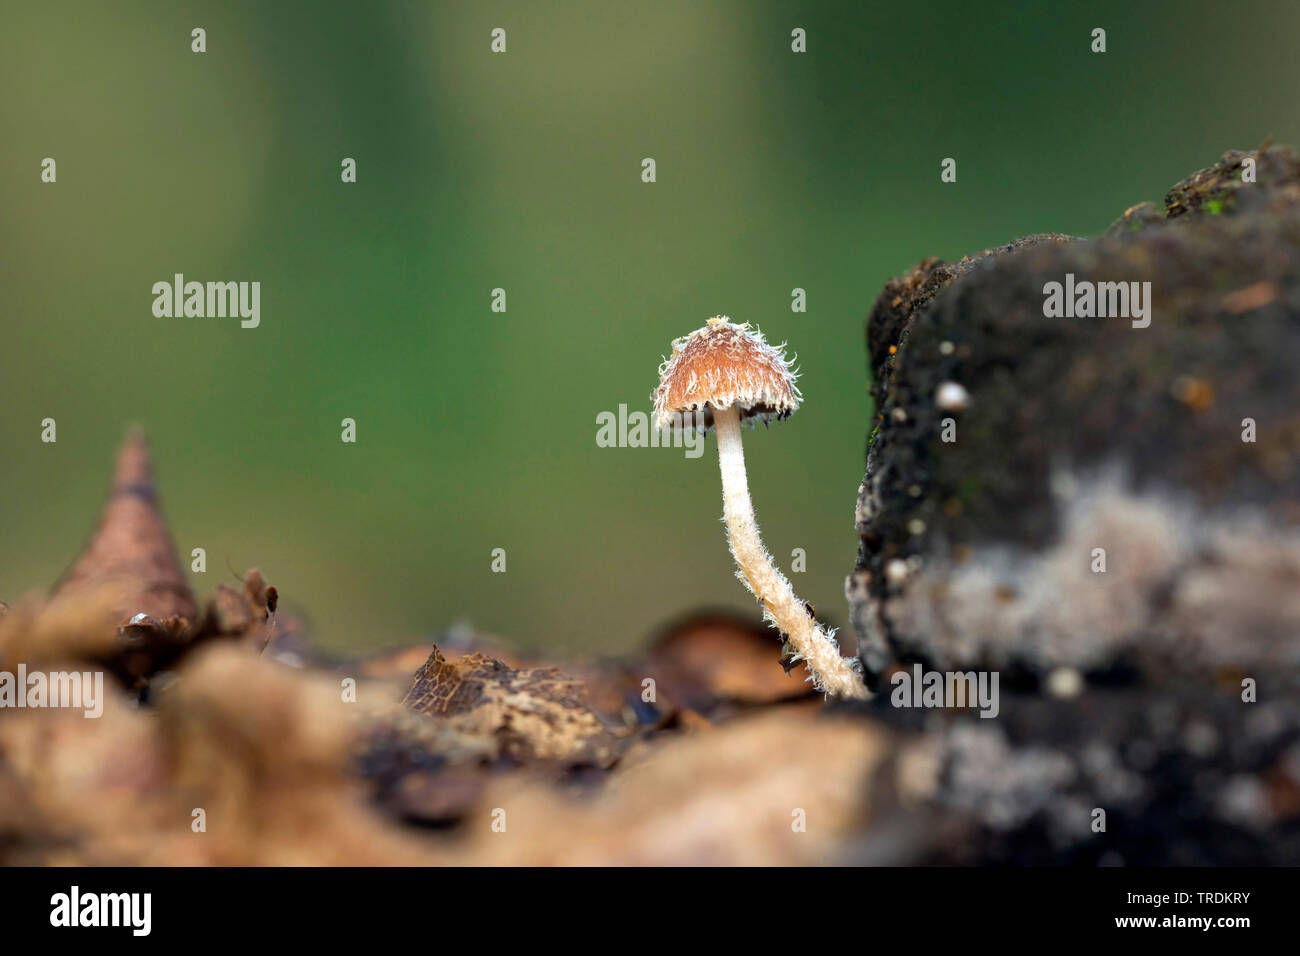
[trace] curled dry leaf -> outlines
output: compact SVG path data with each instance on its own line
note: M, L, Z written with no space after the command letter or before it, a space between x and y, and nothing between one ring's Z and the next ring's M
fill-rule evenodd
M275 631L273 604L279 602L275 587L268 587L259 569L253 567L245 575L242 590L236 590L224 584L219 585L209 603L202 624L196 633L196 637L223 635L240 637L251 647L260 650L268 644Z
M791 674L782 667L770 629L742 622L730 616L718 614L695 616L673 627L657 640L645 665L647 675L655 678L661 690L671 699L691 709L706 713L719 701L755 704L763 704L807 696L814 691L799 672Z
M118 455L112 491L94 536L55 588L55 600L106 584L117 588L115 611L121 615L123 625L138 614L146 614L171 632L183 632L198 615L197 604L177 558L174 545L158 507L149 449L141 430L130 432Z
M583 685L553 668L514 669L500 661L482 654L470 654L450 662L435 647L417 674L404 702L418 712L444 720L461 733L492 740L499 755L525 761L535 760L606 766L615 759L614 736L587 705Z
M121 631L117 651L111 664L118 676L131 685L141 683L150 673L174 659L187 643L199 609L176 556L175 548L158 506L149 450L141 431L132 429L118 454L111 493L93 537L56 586L50 605L53 610L66 602L84 602L91 593L97 602L105 602Z
M140 691L156 672L172 666L189 648L213 638L240 638L260 650L273 634L273 612L279 596L255 568L247 573L242 592L223 586L201 612L188 584L158 502L149 450L142 431L131 430L118 454L112 489L95 534L60 580L47 604L30 603L18 612L3 615L8 624L0 634L0 651L28 663L58 659L85 660L103 665L129 687Z

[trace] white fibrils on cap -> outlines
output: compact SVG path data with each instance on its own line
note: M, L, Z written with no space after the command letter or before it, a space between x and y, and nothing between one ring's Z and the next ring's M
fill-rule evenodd
M760 331L719 316L709 319L705 326L673 341L671 355L664 360L659 369L660 381L652 396L657 427L663 429L674 425L682 414L697 411L703 413L705 428L713 425L712 409L738 407L742 419L784 419L797 409L803 398L795 383L797 374L789 365L781 349L767 344Z

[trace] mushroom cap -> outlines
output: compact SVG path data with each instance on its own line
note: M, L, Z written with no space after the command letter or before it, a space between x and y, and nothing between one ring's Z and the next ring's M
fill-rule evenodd
M742 419L783 419L795 412L803 398L795 384L796 372L791 369L782 351L767 344L759 331L721 316L709 319L705 326L673 341L671 355L659 366L660 382L652 395L657 426L662 429L674 425L678 413L702 411L706 428L713 426L713 410L738 406Z

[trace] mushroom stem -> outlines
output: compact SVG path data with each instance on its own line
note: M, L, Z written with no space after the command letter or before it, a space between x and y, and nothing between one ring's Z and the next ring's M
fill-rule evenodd
M765 606L765 617L785 634L797 657L805 662L815 686L829 696L866 698L867 690L852 661L841 656L836 642L809 614L804 603L793 592L788 580L777 570L761 540L748 488L738 407L733 405L725 409L713 408L713 416L716 429L729 547L740 569L742 579Z

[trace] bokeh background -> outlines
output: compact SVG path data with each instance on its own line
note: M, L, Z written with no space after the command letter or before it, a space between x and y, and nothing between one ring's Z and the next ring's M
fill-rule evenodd
M1039 230L1096 235L1119 213L1235 147L1300 140L1300 5L1292 3L1051 3L673 2L19 2L3 0L0 39L0 599L50 587L91 531L125 426L141 422L153 442L166 512L181 552L206 547L209 569L193 581L201 595L236 569L258 564L327 648L351 653L433 637L460 620L541 653L622 652L690 608L725 605L758 615L733 575L724 541L715 445L694 461L678 450L597 448L596 415L624 404L643 411L668 342L719 313L755 323L798 354L806 405L791 421L747 438L751 488L769 547L788 571L792 548L808 552L795 588L832 622L844 621L843 581L857 550L852 516L870 415L861 321L883 282L927 255L954 257ZM179 271L189 279L261 281L262 327L244 331L234 319L155 319L151 286ZM958 183L940 183L940 160L958 159ZM491 29L507 29L508 53L489 53ZM340 183L342 157L358 160L358 183ZM1090 53L1090 30L1107 29L1108 53ZM58 444L40 442L42 418L57 419ZM790 52L792 28L807 30L808 54ZM357 419L358 443L340 442L342 418ZM57 159L57 184L39 181L45 156ZM807 289L808 312L791 313L792 288ZM508 312L489 311L494 287L507 289ZM190 52L192 28L207 30L207 53ZM642 158L657 160L657 183L641 183ZM507 574L489 571L496 547L507 549Z

